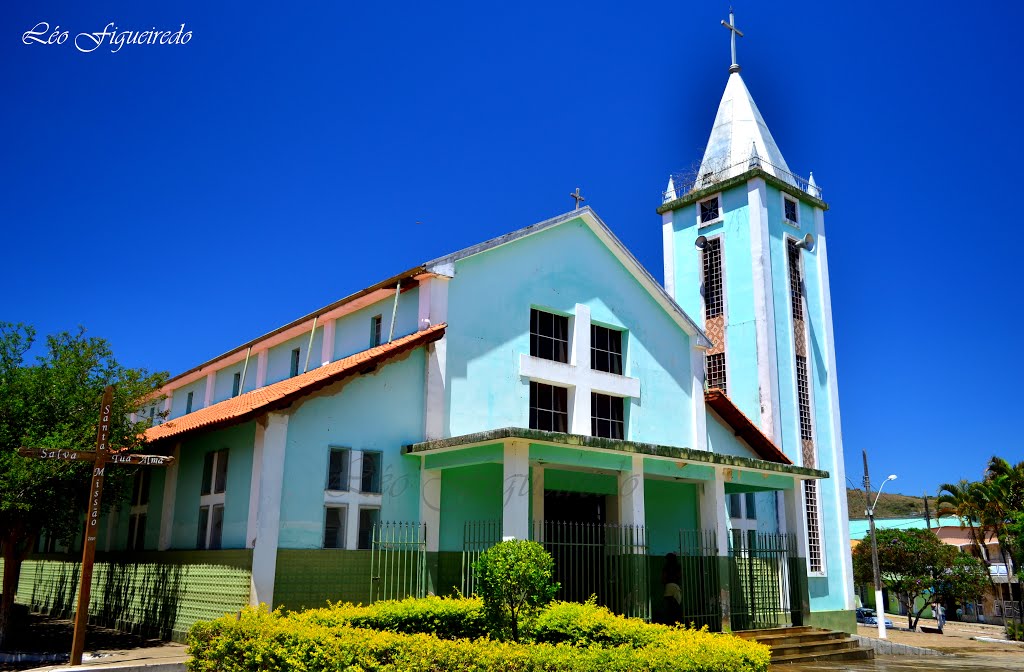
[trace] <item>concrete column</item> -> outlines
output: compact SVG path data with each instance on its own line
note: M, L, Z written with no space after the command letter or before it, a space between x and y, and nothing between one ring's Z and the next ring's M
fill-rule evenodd
M269 413L266 418L262 448L263 464L260 480L255 543L253 547L250 604L256 605L264 603L272 607L280 526L280 518L286 443L287 439L288 415Z
M701 525L703 529L715 531L719 569L719 607L722 620L722 629L726 632L731 631L731 607L730 586L731 568L729 564L729 532L727 520L728 514L724 488L725 475L722 469L715 467L712 479L704 482L700 497L700 509Z
M532 509L532 519L539 524L544 520L545 512L544 500L545 486L545 466L538 464L531 466L531 487Z
M442 474L440 470L421 469L420 476L420 501L419 505L420 521L426 525L426 552L435 552L439 551L439 531L441 519L441 494Z
M158 550L166 550L171 549L174 521L177 478L181 455L181 443L176 443L173 453L174 461L170 466L165 469L165 477L160 524L160 531L158 543Z
M328 319L323 322L321 357L321 365L325 365L333 361L334 356L335 334L336 319Z
M262 387L266 385L266 381L268 365L268 350L262 350L257 355L257 366L255 387L258 388Z
M214 397L215 387L216 373L211 373L206 376L206 383L204 399L204 408L208 407L213 403Z
M257 422L255 430L255 438L253 448L253 462L251 472L249 504L246 533L246 547L252 549L255 545L257 533L259 498L263 467L263 450L265 439L265 428L263 424Z
M173 391L168 392L163 405L163 411L168 413L168 420L169 418L169 413L172 405L173 395Z
M630 471L618 471L618 486L619 520L620 524L624 525L645 526L646 521L645 513L643 455L633 455Z
M424 433L427 441L447 437L446 388L446 366L447 338L443 337L437 341L428 345L426 351L426 359ZM419 291L418 320L419 329L447 322L448 284L451 278L440 276L435 276L421 281Z
M692 407L692 422L693 430L692 445L693 449L708 451L706 422L707 416L704 393L705 385L705 367L706 351L691 346L690 351L691 381Z
M529 540L529 513L530 493L529 480L528 443L517 441L509 441L504 444L503 469L503 515L502 533L503 539L512 538L522 540Z
M570 359L569 363L581 369L590 370L591 329L591 314L588 306L581 304L576 304L574 310L575 314L572 320L572 331ZM590 390L577 387L572 390L572 408L570 433L586 436L591 435L591 422L592 414Z
M777 445L781 445L781 428L774 301L768 218L766 183L761 177L748 181L748 206L750 221L753 289L759 390L761 403L760 414L760 427Z
M799 557L806 559L807 555L806 532L804 521L803 482L794 478L793 487L783 491L783 504L785 527L784 532L796 535L796 552Z

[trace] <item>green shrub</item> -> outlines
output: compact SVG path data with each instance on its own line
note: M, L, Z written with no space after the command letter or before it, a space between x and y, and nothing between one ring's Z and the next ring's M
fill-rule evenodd
M1024 641L1024 624L1011 621L1006 623L1005 630L1007 640L1016 641Z
M552 643L567 643L579 646L614 646L627 645L638 648L649 645L659 637L674 630L670 627L647 623L640 619L622 617L614 614L607 608L596 605L593 597L584 604L569 602L554 602L544 609L530 625L529 634L534 641Z
M502 637L510 633L513 641L518 641L520 619L529 617L540 607L551 601L560 586L553 579L553 559L539 543L525 540L511 540L499 543L483 552L473 567L477 576L478 592L482 599L492 635Z
M189 633L187 643L192 657L186 665L191 672L341 672L345 670L433 672L453 670L532 672L620 672L633 671L686 672L765 672L769 667L769 648L728 635L716 635L703 631L656 627L658 635L650 645L638 648L627 646L577 646L544 643L522 644L484 639L442 639L425 634L404 634L339 625L331 627L292 615L284 616L261 609L246 608L238 617L228 616L212 622L198 622Z
M445 639L467 638L475 639L486 635L487 629L482 600L475 598L449 598L432 596L421 599L409 598L399 601L382 601L366 606L338 603L325 608L290 614L289 619L332 627L343 625L408 634L425 633Z

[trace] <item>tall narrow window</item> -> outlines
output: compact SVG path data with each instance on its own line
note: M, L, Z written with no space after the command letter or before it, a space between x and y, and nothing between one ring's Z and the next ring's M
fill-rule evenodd
M347 506L327 506L325 509L325 519L323 549L344 549L346 546L346 531L345 526L347 515Z
M142 468L138 470L134 477L129 518L128 550L144 550L145 538L146 521L148 510L150 482L150 470Z
M807 519L807 547L809 571L814 572L820 572L824 570L817 490L817 481L808 480L804 482L806 515Z
M793 320L803 320L802 285L802 277L800 265L800 250L793 239L787 239L787 249L791 304Z
M564 433L568 431L567 390L568 389L530 381L530 428L534 429Z
M703 276L705 308L705 317L709 319L723 315L724 301L722 274L722 261L721 238L708 238L703 251Z
M381 492L382 454L376 451L361 451L361 492L366 493L378 494Z
M232 391L232 397L238 396L240 392L241 376L241 372L237 372L233 374Z
M197 548L213 550L221 548L228 462L228 450L222 450L207 453L204 458L200 498L199 523L197 533Z
M798 213L798 205L796 200L787 197L783 197L784 207L784 216L787 221L792 224L799 224Z
M699 213L701 225L711 223L719 219L720 215L720 208L718 196L699 202L700 213Z
M357 537L357 545L359 550L368 550L372 548L373 533L374 527L379 524L380 516L380 508L360 507L359 512L359 525Z
M806 356L796 355L796 370L799 420L800 427L801 439L805 441L813 441L812 420L808 382L807 363Z
M186 408L185 413L191 413L193 405L193 398L194 392L188 392L186 400Z
M349 470L351 451L346 448L330 448L327 485L327 490L345 491L349 490L350 486L349 481Z
M725 358L725 353L718 353L705 356L706 370L706 385L708 389L717 388L727 395L727 384Z
M616 439L624 439L624 403L622 398L591 392L591 409L592 415L591 432L592 436Z
M300 348L296 348L291 351L290 376L293 377L299 375L300 355Z
M370 348L380 346L382 341L382 315L376 315L371 320L371 325Z
M530 340L531 356L564 363L568 363L568 317L562 316L531 308Z
M591 369L622 375L623 370L622 361L622 332L591 324Z

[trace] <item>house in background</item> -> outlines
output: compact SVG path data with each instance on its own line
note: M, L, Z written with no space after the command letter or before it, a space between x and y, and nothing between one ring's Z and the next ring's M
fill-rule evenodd
M824 216L827 207L816 184L791 173L734 63L699 171L670 179L661 206L665 283L657 283L590 208L582 208L417 266L256 338L173 378L144 416L168 415L146 432L153 449L176 456L175 466L140 477L133 504L106 520L95 597L106 622L178 634L193 621L261 602L295 608L337 600L360 601L473 588L472 561L483 549L506 538L535 539L553 554L564 599L597 599L620 613L652 618L663 555L676 552L684 564L684 618L722 630L804 623L853 631L855 623ZM66 556L42 554L26 563L18 598L41 610L66 611L74 564Z

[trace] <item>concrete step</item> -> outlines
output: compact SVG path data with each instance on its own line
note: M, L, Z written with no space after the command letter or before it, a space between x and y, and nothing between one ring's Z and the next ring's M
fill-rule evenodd
M781 646L769 644L773 660L796 654L807 654L844 653L850 650L857 650L861 648L857 641L850 639L833 639L827 641L808 643L807 642ZM769 642L760 642L766 644Z
M793 634L811 632L819 630L808 626L795 626L791 627L780 627L761 629L735 631L733 634L742 638L749 639L757 639L762 636L776 635L782 633L791 633Z
M804 643L815 643L847 639L848 634L841 632L822 630L792 633L788 632L782 632L759 636L755 640L773 647Z
M872 660L874 657L874 650L865 648L859 648L841 652L829 653L820 653L798 654L789 655L771 659L771 666L786 665L800 663L823 661L839 661Z
M874 650L860 647L860 643L851 638L847 633L803 626L790 628L775 628L735 633L741 637L767 645L771 648L771 665L782 665L801 662L867 660L874 658Z

